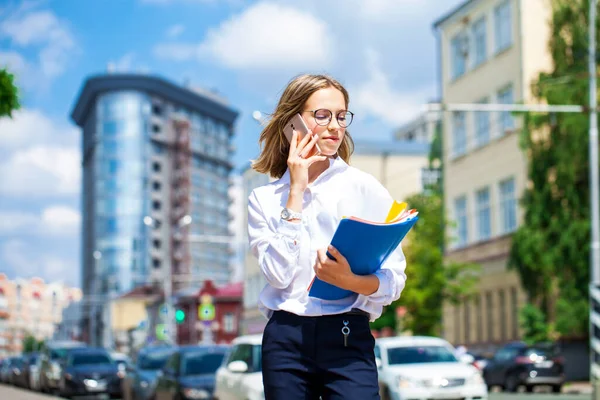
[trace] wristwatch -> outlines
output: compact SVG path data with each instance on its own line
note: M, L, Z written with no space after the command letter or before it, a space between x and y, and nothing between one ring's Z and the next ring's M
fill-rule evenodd
M300 213L295 212L287 208L283 208L281 212L281 219L288 221L295 219L301 220L302 218L302 214Z

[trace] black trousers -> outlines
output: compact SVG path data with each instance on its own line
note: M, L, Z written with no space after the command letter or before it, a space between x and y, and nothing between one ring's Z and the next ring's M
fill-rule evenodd
M263 382L266 400L316 400L320 397L324 400L372 400L379 399L378 386L378 374L374 354L375 340L371 334L368 315L347 314L313 317L305 317L282 311L276 311L269 320L263 333L262 354ZM350 330L345 343L342 330L345 326Z

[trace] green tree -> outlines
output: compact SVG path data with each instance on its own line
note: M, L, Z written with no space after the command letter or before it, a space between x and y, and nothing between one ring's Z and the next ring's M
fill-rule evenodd
M548 341L550 337L550 327L546 320L546 314L539 308L532 304L528 303L520 309L519 322L523 331L523 341L530 345Z
M22 344L23 349L23 353L27 353L41 350L44 344L44 341L39 341L33 336L29 334L24 337Z
M588 117L584 114L529 114L525 115L520 140L528 165L528 184L521 201L524 212L524 221L514 235L508 266L518 272L523 287L532 305L538 308L547 323L555 326L558 333L564 336L580 336L588 334L588 304L590 215L589 200ZM557 104L584 104L588 103L587 52L588 0L552 0L553 13L550 24L552 34L548 48L553 60L552 71L540 73L538 79L532 85L533 94L540 103Z
M12 117L12 112L20 107L18 96L18 90L14 83L14 76L5 69L0 69L0 118L4 116Z

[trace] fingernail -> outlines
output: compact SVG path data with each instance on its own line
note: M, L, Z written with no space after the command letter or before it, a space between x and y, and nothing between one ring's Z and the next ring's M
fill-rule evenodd
M316 134L314 134L313 137L313 139L318 139L318 135Z

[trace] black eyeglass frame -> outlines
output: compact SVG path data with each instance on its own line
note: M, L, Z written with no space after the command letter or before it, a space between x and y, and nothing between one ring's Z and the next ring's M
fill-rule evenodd
M302 112L308 112L312 113L313 117L314 118L317 125L322 126L328 126L332 119L334 114L331 110L323 108L322 109L310 110L305 110ZM348 128L346 127L350 126L353 121L354 113L348 110L339 110L336 116L336 121L338 122L339 126L343 128ZM319 111L328 111L329 113L329 117L327 123L323 124L319 123L315 117L315 113ZM350 122L347 124L341 124L338 115L343 112L346 112L344 113L350 114Z

